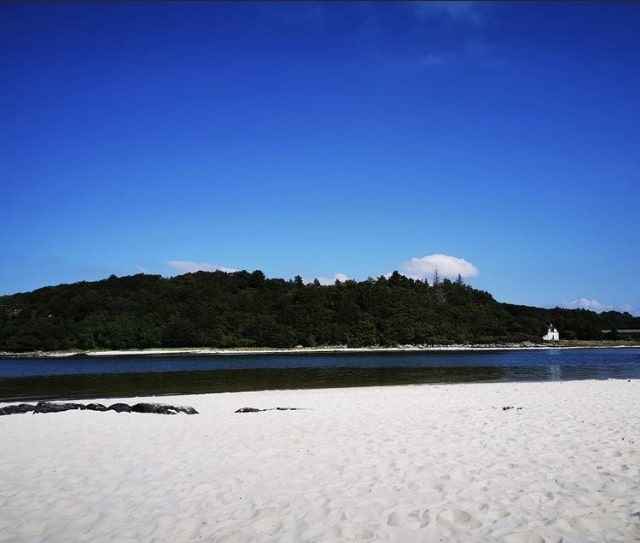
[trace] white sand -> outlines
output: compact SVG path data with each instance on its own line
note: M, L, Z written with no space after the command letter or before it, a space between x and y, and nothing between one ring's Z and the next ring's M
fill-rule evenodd
M157 398L147 400L194 406L200 415L119 414L86 411L0 416L0 542L104 542L108 541L165 542L211 541L219 542L470 541L538 542L640 541L640 381L611 381L434 385L295 391L274 391ZM234 414L236 408L307 407L303 410Z

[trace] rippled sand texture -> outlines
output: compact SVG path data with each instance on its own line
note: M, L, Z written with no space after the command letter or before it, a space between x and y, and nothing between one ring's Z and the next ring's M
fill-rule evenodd
M264 542L410 541L605 542L640 540L640 381L602 381L433 385L293 391L271 391L145 399L195 406L199 415L118 414L82 411L0 417L0 541L169 541ZM256 413L233 413L240 407L270 408L279 406L305 408L291 411L268 410Z

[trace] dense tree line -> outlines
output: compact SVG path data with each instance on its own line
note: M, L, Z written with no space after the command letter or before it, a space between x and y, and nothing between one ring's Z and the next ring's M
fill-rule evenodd
M603 329L640 328L640 318L617 312L597 313L585 310L545 309L499 303L488 293L466 285L461 281L439 280L430 285L427 281L410 279L396 272L389 276L357 282L350 280L323 287L318 281L306 285L299 276L290 281L266 278L261 271L227 273L219 271L192 273L170 278L146 274L41 288L32 292L0 297L0 351L16 352L106 348L113 349L164 347L282 347L330 345L378 346L539 341L551 321L560 329L563 339L603 339Z

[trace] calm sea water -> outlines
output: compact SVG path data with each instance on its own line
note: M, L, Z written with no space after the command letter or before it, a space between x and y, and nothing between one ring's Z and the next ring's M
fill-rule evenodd
M18 359L0 358L0 401L31 401L41 399L62 399L182 394L293 388L312 388L437 383L598 379L640 379L640 348L594 349L518 350L401 353L278 354L195 356L106 357L78 357L57 359L27 358Z

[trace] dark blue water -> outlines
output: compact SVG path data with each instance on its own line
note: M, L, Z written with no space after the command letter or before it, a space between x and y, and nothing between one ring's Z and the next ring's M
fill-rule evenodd
M57 359L35 358L0 358L0 401L35 400L203 393L248 390L467 382L528 381L594 379L640 379L640 348L620 349L560 349L393 353L280 354L196 356L78 357Z

